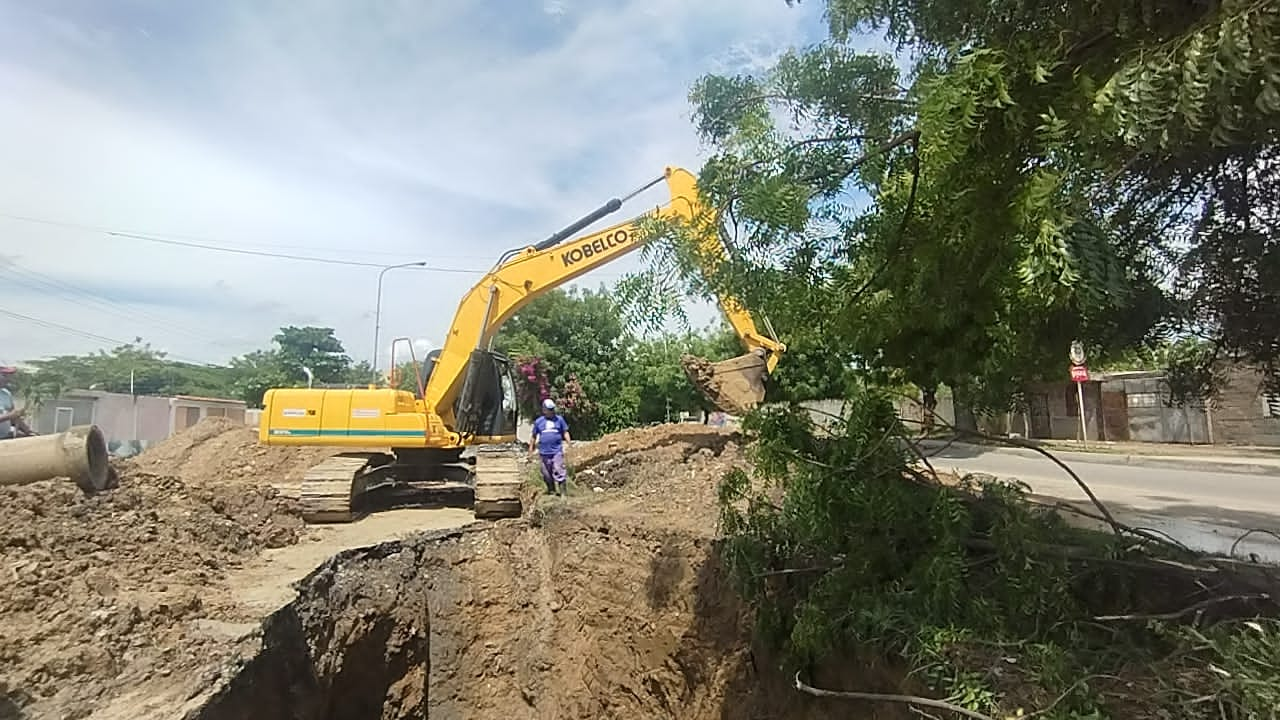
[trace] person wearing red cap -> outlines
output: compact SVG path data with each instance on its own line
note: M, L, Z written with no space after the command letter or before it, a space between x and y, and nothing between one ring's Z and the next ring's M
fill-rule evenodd
M0 440L9 439L16 437L35 435L34 431L24 422L25 408L18 410L15 406L15 401L9 387L13 375L18 371L14 367L0 367Z

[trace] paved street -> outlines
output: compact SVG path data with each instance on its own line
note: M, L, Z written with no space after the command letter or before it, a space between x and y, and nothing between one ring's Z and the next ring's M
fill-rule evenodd
M1188 462L1196 469L1182 470L1171 467L1144 467L1122 457L1113 461L1099 454L1054 451L1054 455L1069 465L1120 520L1128 524L1161 530L1190 546L1209 551L1226 553L1241 534L1252 527L1280 533L1280 467L1275 474L1236 471L1230 465L1214 465ZM1029 485L1035 494L1069 501L1088 500L1072 479L1048 459L1030 450L958 444L939 449L940 443L925 448L931 463L940 471L982 472L1004 478L1015 477ZM1280 562L1280 539L1256 532L1238 545L1237 554L1253 553L1269 561Z

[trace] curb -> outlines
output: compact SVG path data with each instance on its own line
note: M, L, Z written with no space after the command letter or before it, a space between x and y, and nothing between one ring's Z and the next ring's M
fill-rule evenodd
M1104 464L1203 472L1280 476L1280 465L1264 464L1249 462L1228 462L1182 459L1171 456L1159 456L1124 454L1096 453L1049 448L1044 448L1068 464L1077 463ZM948 446L958 446L983 450L1013 451L1019 454L1036 457L1044 457L1032 449L1014 446L991 446L933 440L922 440L917 443L922 449L931 450L941 449ZM1060 457L1065 454L1071 458Z

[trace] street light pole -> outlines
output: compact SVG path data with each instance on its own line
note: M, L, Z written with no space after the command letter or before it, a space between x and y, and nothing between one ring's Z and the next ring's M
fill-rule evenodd
M425 267L427 263L423 261L419 261L387 266L382 268L378 274L375 316L375 326L373 346L372 373L375 384L378 378L378 366L381 299L383 278L386 272L395 269L410 267Z

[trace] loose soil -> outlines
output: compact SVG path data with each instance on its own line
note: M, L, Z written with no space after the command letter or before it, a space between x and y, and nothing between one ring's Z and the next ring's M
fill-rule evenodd
M119 488L89 497L65 479L0 488L0 698L0 715L72 718L88 716L109 695L149 679L197 674L227 639L198 629L227 619L227 574L266 549L293 545L305 530L292 501L270 486L270 479L298 474L311 461L304 454L274 451L270 458L252 448L253 432L222 419L209 419L132 460L117 464Z
M67 480L0 489L0 594L0 718L202 718L431 718L820 717L818 702L793 692L770 660L749 646L749 617L723 582L715 541L715 483L727 469L744 462L738 435L696 425L669 425L631 430L571 449L571 498L538 497L521 519L475 524L466 510L396 510L343 526L305 527L297 517L291 488L328 449L260 448L253 431L215 418L119 464L120 488L87 498ZM859 687L893 691L897 681L871 673Z

